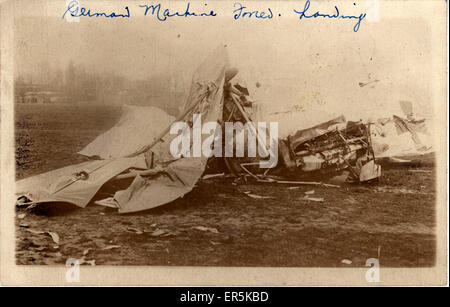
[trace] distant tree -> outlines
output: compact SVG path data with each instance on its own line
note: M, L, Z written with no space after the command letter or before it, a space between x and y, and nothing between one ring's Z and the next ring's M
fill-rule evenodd
M15 85L20 85L18 86L25 85L25 80L23 76L18 76L16 80L15 81Z
M62 91L63 89L63 73L61 69L57 68L54 72L53 74L53 78L51 78L50 85L50 89L54 91Z
M74 64L72 60L70 60L65 72L65 82L64 86L66 94L72 98L75 98L76 88L76 72Z

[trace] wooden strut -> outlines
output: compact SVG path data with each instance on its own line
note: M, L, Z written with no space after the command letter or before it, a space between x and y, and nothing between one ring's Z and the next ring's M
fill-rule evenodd
M127 156L128 157L133 157L138 155L149 150L154 146L161 141L164 136L169 132L172 124L183 119L201 103L202 103L207 96L208 96L206 92L205 95L200 101L184 112L179 116L166 128L155 138L153 142L134 153ZM269 155L266 148L261 144L265 144L261 140L260 136L256 132L256 130L253 124L245 112L242 107L233 94L239 91L232 86L231 88L232 90L231 95L230 95L234 103L246 121L251 127L252 133L254 133L257 138L260 145L263 149L266 155Z
M328 187L339 188L341 187L338 185L329 184L320 182L313 182L293 181L281 180L273 179L269 177L266 177L269 179L261 179L249 171L245 166L250 165L255 165L259 163L243 163L239 165L245 170L243 171L245 171L258 182L263 183L274 183L283 184L304 185L315 185Z
M256 162L253 162L249 163L241 163L240 165L243 170L251 176L258 181L261 180L261 179L249 171L245 166L250 165L255 165L259 164L258 162L254 163Z
M343 156L342 158L343 160L349 169L351 173L355 176L355 179L359 178L359 174L357 172L351 165ZM336 130L336 131L338 135L341 139L345 145L349 152L351 152L351 149L347 141L342 135L340 131Z
M339 188L341 187L338 185L328 184L320 182L307 182L295 181L291 181L277 180L272 179L268 180L258 180L258 182L267 183L289 184L304 185L315 185L328 187Z
M231 92L230 95L234 103L241 114L249 125L251 132L256 136L258 140L258 144L263 151L266 156L269 156L269 152L268 152L266 147L263 146L264 143L265 145L265 141L262 140L260 136L257 132L252 121L249 118L238 101L237 102L237 98L235 97L233 92Z

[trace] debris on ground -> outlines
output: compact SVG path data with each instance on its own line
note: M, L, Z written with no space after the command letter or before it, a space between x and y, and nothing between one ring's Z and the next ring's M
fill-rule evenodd
M257 199L270 199L275 197L269 196L261 196L256 194L252 194L251 191L247 191L243 193L247 194L246 195L252 198Z
M92 266L93 266L97 265L95 264L95 260L86 260L84 257L80 259L79 262L80 266L82 264L88 264Z
M324 198L317 198L305 196L303 199L310 201L321 202L325 201L324 200Z
M161 236L169 232L166 230L161 229L158 229L154 230L151 234L151 236Z
M60 239L59 235L55 232L47 232L51 237L54 242L54 243L59 244L60 240Z
M203 180L214 178L221 177L225 176L225 173L221 173L217 174L208 174L203 176L202 179L205 179Z
M352 205L357 203L357 201L354 197L350 196L346 198L345 201L346 203L347 201L347 203Z
M131 227L127 227L127 230L135 233L139 235L145 233L139 229Z
M93 249L91 248L87 248L89 249L85 249L82 254L84 255L82 256L85 256Z
M60 239L59 235L55 232L46 231L42 231L30 229L27 228L26 230L31 233L36 234L48 234L56 244L59 244L60 240Z
M304 194L309 195L311 195L315 193L315 191L313 190L308 190L310 191L305 191Z
M118 204L117 203L114 199L113 197L109 197L104 199L93 202L98 205L113 208L118 208Z
M258 179L257 182L264 183L272 183L283 184L300 185L304 185L311 186L309 185L322 186L332 188L338 188L342 187L340 185L325 183L321 182L307 181L290 181L284 180L274 179L269 176L268 176L264 179Z
M349 265L352 264L352 261L347 259L343 259L341 262L341 263Z
M121 247L120 245L108 245L104 247L103 246L102 250L109 250L118 248L122 248Z
M218 234L220 232L215 228L206 227L202 226L195 226L192 228L198 230L203 231L207 231Z
M388 159L392 162L401 164L399 163L408 163L412 162L411 160L401 159L399 158L391 157Z

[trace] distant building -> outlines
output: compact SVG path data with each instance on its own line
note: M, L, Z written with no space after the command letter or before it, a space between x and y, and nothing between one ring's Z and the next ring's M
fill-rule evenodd
M68 101L67 97L63 95L59 92L47 91L29 91L27 92L26 92L21 95L16 95L15 98L16 103L29 103L33 104L34 103L38 104L59 103L66 102Z
M38 103L40 104L45 103L49 103L50 101L48 96L41 92L26 92L24 95L23 103Z

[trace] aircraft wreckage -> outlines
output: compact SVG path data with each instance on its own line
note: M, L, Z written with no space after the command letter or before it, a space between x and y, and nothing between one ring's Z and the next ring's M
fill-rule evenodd
M377 179L381 174L381 167L375 163L375 156L370 123L347 121L341 116L305 129L294 131L286 137L268 139L268 134L253 123L252 116L253 105L248 89L236 80L237 70L230 67L225 47L216 50L194 73L189 94L181 114L176 118L155 107L126 106L118 124L99 136L78 153L91 158L88 162L62 168L20 180L16 183L17 205L32 207L40 203L63 202L85 207L90 203L99 190L113 182L122 187L117 189L113 197L97 201L97 204L114 207L121 213L135 212L161 206L181 197L192 190L205 173L206 167L210 173L219 159L236 178L271 184L321 184L332 187L337 186L329 183L328 179L337 178L344 182L365 182ZM175 157L169 148L178 135L170 132L174 122L184 122L187 130L194 126L193 114L200 114L203 121L217 123L217 127L223 127L225 122L248 124L244 130L246 146L252 135L260 147L257 155L250 155L247 150L242 157L233 157L217 154L213 157L187 155L182 152ZM214 141L224 133L224 129L212 129L212 133L200 135L202 145L209 144L212 151L223 153L224 149L214 148ZM261 167L262 163L269 161L274 154L278 157L276 165ZM236 143L237 133L232 142ZM195 141L191 138L189 146Z

